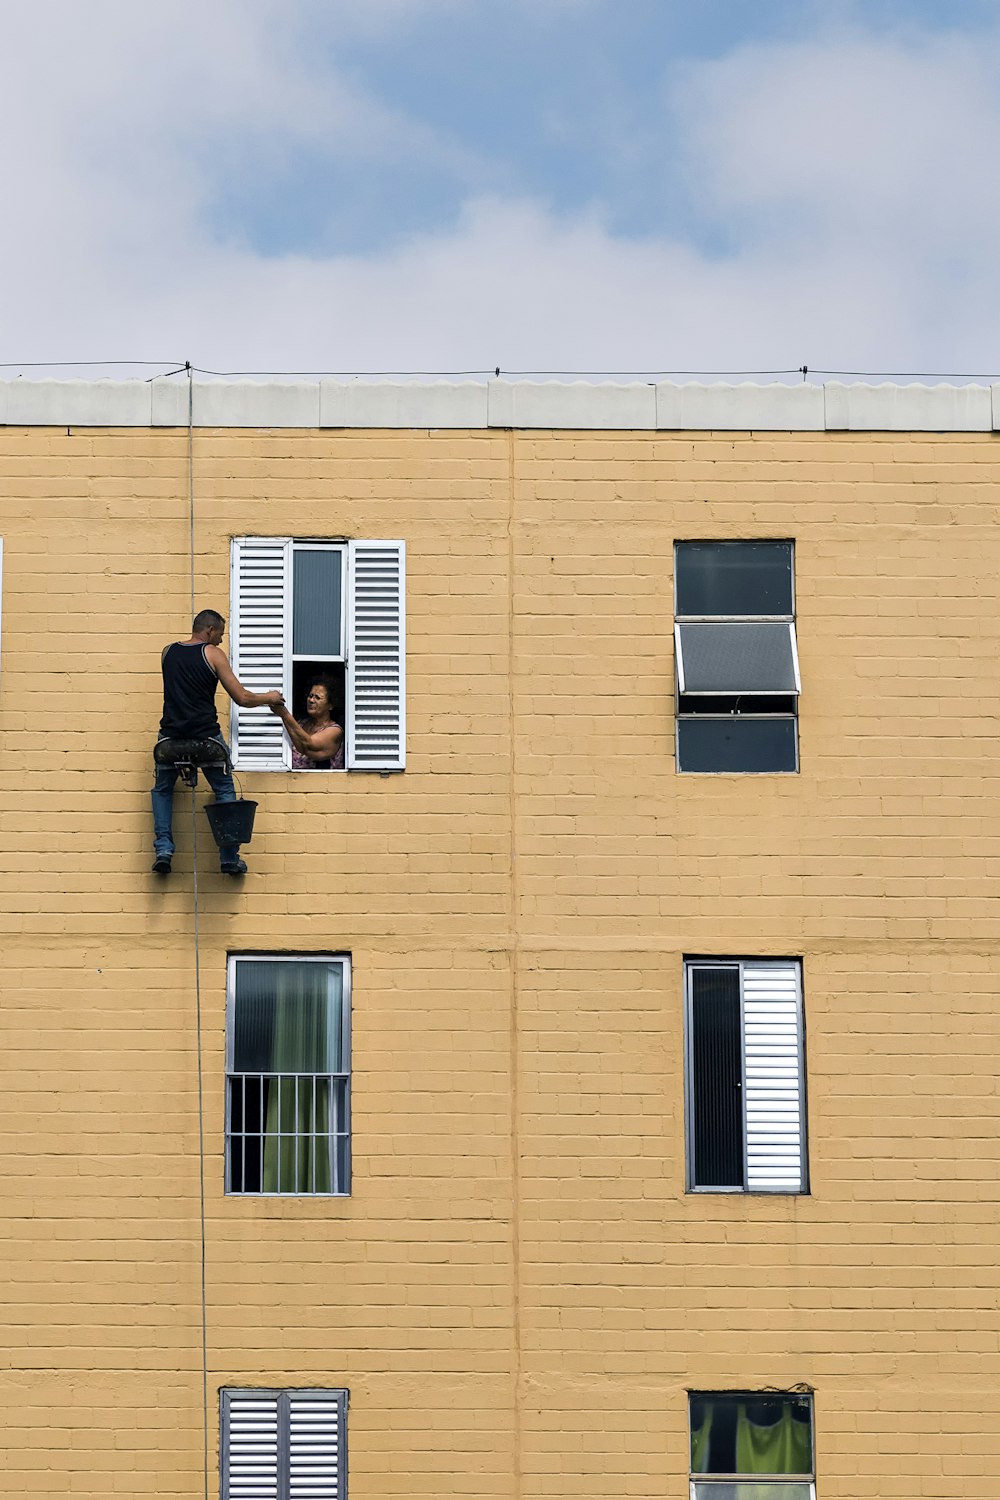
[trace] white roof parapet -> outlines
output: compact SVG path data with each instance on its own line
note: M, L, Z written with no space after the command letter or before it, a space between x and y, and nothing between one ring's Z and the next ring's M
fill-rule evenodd
M493 428L596 430L630 430L653 429L656 424L655 387L650 383L527 382L491 380L488 385L488 425Z
M759 385L748 382L735 385L660 382L656 387L656 426L662 430L702 430L777 431L822 430L824 425L824 406L823 387L805 384L787 385L778 383Z
M193 388L194 423L199 427L240 428L540 429L597 431L630 430L973 432L1000 431L1000 385L969 385L755 384L537 382L505 380L446 382L326 380L318 381L195 381ZM0 381L0 426L186 427L189 389L185 378L151 380Z
M831 382L824 385L826 430L859 431L991 431L993 427L993 406L989 387L973 385L960 386L908 384L852 385Z
M320 393L318 382L194 381L192 399L194 423L200 427L240 428L317 428L320 424ZM169 383L158 381L153 384L158 388L154 408L156 425L188 425L188 382Z
M329 379L320 382L320 426L326 428L483 428L487 426L487 386L481 382L444 382L421 384L406 382L381 382L377 384Z
M4 383L5 400L0 396L0 406L5 406L4 424L15 426L87 426L114 427L151 425L151 385L142 380L108 381L103 380L37 381L12 380Z

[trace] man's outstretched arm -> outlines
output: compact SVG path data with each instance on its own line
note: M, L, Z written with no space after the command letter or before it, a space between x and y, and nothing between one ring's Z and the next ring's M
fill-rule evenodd
M278 690L271 690L264 693L255 693L244 687L235 676L225 652L218 646L206 646L205 651L206 658L215 671L220 683L233 701L242 708L266 707L283 703L283 694Z

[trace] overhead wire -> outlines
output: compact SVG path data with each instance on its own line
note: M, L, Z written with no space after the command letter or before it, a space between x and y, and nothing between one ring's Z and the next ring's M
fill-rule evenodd
M832 369L805 364L794 367L748 369L535 369L505 368L498 364L485 368L455 369L450 370L218 369L196 366L190 362L170 359L156 360L116 359L112 360L54 360L0 361L0 369L52 369L124 367L145 368L169 366L148 379L163 379L178 375L202 374L216 378L280 378L285 377L359 379L396 377L410 379L517 376L521 377L560 376L575 378L673 378L683 376L695 378L745 378L800 375L805 378L811 375L873 379L992 380L1000 378L997 372L983 372Z

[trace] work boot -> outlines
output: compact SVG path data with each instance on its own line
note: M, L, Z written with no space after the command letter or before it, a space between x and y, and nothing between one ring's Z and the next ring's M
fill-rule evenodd
M229 861L225 862L220 865L220 872L231 877L240 877L245 875L248 871L248 867L245 861L238 857L235 861Z
M171 856L167 855L157 855L152 865L152 872L161 875L166 875L171 873Z

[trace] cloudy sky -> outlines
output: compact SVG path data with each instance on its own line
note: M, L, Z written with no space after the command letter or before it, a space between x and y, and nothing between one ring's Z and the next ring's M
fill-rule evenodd
M1000 133L1000 6L992 0L419 0L35 0L5 12L0 87L5 136L0 255L0 361L188 360L205 369L295 371L763 371L789 369L999 374L1000 198L995 161Z

